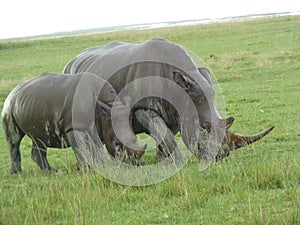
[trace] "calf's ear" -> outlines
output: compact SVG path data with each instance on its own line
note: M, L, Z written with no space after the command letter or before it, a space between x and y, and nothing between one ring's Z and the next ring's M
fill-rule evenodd
M106 104L99 100L97 100L97 108L101 110L104 114L107 114L111 115L111 108Z

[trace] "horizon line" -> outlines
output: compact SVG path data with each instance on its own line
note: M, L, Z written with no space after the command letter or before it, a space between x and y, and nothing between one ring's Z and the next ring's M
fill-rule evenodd
M241 20L245 20L263 18L267 18L283 16L296 16L300 15L300 10L295 11L278 12L270 13L264 13L252 14L236 16L230 16L219 18L211 18L193 19L187 20L167 21L148 23L142 23L132 24L101 27L85 29L81 29L68 31L60 31L56 32L37 35L26 36L7 38L0 38L0 42L19 41L54 38L85 35L92 34L112 32L123 31L127 30L128 31L132 30L151 29L168 27L183 26L202 24L207 24L223 22L233 22Z

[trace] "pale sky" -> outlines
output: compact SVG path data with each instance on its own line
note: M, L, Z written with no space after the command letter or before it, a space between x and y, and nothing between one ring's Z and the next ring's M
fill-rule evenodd
M265 13L295 11L300 11L300 0L228 0L186 0L182 1L170 0L106 0L102 1L98 0L86 0L82 1L70 0L1 0L0 7L0 39L45 34L56 32L65 31L113 26L146 23L211 18L220 18L230 16L237 16L255 13Z

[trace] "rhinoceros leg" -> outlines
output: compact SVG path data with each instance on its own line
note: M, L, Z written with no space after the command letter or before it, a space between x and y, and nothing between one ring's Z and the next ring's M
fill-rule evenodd
M21 160L20 145L22 137L20 140L15 143L8 143L9 151L10 151L11 161L11 171L10 169L11 174L17 173L21 173L22 171L21 164Z
M38 140L32 139L32 146L31 157L34 162L39 166L42 171L48 171L52 170L52 169L47 159L47 150L46 146L42 142Z
M74 131L71 131L67 133L67 136L73 151L76 157L78 165L78 169L82 169L80 168L84 167L85 163L85 159L84 158L80 152L79 147L76 140L75 136Z
M158 144L157 158L157 162L163 159L168 158L173 162L180 161L182 158L181 154L178 149L173 132L169 129L163 119L155 112L151 110L148 110L140 109L135 112L135 116L138 122L142 125L145 130L145 132L151 135L155 140ZM171 154L174 153L174 155Z
M21 162L20 144L25 134L21 131L14 121L11 116L9 116L6 114L4 114L2 123L3 129L8 145L10 155L11 159L11 171L10 169L11 174L18 173L22 173Z
M24 136L23 134L22 136L18 136L18 138L13 141L8 141L8 146L10 154L11 160L11 171L10 169L11 174L20 173L22 172L21 163L21 158L20 145L21 141Z
M90 133L83 131L73 130L69 132L68 131L67 136L69 141L77 160L78 164L78 169L81 170L87 168L89 168L94 163L98 163L102 162L105 158L105 154L103 150L103 146L99 138L97 137L95 132L88 132Z

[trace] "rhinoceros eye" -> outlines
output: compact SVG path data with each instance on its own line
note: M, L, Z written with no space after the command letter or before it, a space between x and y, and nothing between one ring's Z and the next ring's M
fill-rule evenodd
M211 124L208 122L202 122L201 125L202 129L203 127L209 134L211 131Z

